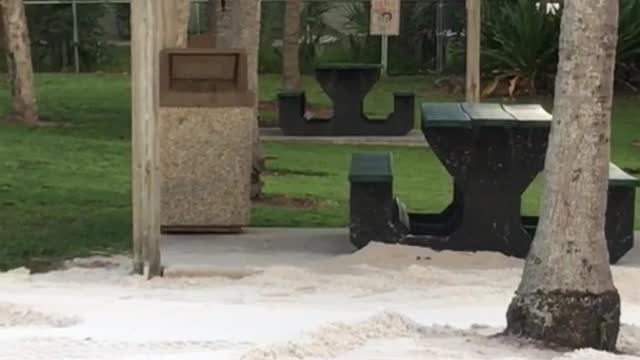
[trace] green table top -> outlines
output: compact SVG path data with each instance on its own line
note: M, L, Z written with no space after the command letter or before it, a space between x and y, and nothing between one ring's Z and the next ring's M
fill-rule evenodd
M422 103L422 123L423 129L427 127L461 127L484 126L498 126L511 127L516 126L539 127L549 127L551 123L552 117L539 105L526 104L522 105L505 105L493 103L482 103L478 104L466 103Z

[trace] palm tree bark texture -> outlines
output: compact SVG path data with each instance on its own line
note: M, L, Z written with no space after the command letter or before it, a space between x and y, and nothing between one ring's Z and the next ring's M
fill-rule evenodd
M610 124L618 19L618 1L604 0L573 0L565 3L561 28L559 60L552 125L546 159L540 223L526 261L521 282L508 309L506 334L532 338L554 347L582 348L587 347L611 351L615 350L620 322L620 297L612 279L605 237L605 216L610 149Z
M302 8L302 0L287 0L285 11L285 19L283 41L283 86L285 90L290 91L300 90L300 77L299 57L300 25L300 20Z
M11 96L11 120L28 125L39 125L39 116L33 81L33 70L29 34L23 0L2 0L0 3L2 15L2 43L6 54Z

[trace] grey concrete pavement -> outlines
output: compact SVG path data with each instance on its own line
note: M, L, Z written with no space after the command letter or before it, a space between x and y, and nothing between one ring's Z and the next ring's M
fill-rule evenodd
M421 131L416 129L412 130L408 135L404 136L287 136L283 135L279 128L261 128L260 131L262 141L273 142L296 143L336 144L366 145L402 146L413 147L429 147Z
M352 253L355 249L348 239L348 232L347 228L331 229L266 228L248 228L241 234L199 235L164 235L161 244L161 249L164 263L169 273L176 272L195 274L199 272L208 273L217 273L241 276L267 266L305 266L314 261L326 259L339 255Z
M234 277L239 277L258 272L262 268L270 266L307 266L314 262L352 253L356 250L348 239L348 228L315 229L301 228L248 228L241 234L207 235L165 235L161 241L163 261L167 269L167 275L206 275L217 274ZM640 232L636 232L636 246L616 265L630 267L640 267Z

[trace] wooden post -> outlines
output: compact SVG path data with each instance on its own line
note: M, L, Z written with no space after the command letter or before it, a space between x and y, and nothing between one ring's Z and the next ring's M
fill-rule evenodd
M466 53L466 102L480 102L480 60L481 38L481 0L466 0L467 19L466 40L467 38Z
M133 236L133 271L141 275L144 271L144 260L148 261L149 271L149 278L161 275L161 255L159 246L160 236L160 203L159 134L159 53L162 48L171 47L186 46L187 36L186 30L189 11L189 0L131 0L131 49L132 73L131 77L132 99L132 178Z
M155 32L162 30L162 19L158 15L159 2L155 0L140 0L131 2L131 47L132 131L132 164L133 238L133 264L134 272L140 274L144 272L145 257L153 260L154 269L149 268L149 277L159 274L160 254L158 245L160 236L160 196L158 143L157 139L158 125L158 54L161 47Z

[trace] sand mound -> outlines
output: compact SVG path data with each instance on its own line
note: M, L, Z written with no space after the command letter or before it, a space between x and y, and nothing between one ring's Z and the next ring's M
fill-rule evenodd
M465 330L444 326L424 327L404 315L393 312L384 312L354 324L335 323L308 334L298 340L251 350L243 356L240 360L314 360L321 359L348 360L365 359L390 359L395 357L385 357L379 352L399 347L410 348L416 359L447 360L460 360L464 359L485 360L503 359L508 360L528 360L532 359L549 360L625 360L638 359L640 345L637 337L640 331L633 326L623 326L620 336L620 349L627 355L618 355L587 349L563 353L544 348L527 340L495 336L502 330L478 325Z
M282 360L303 359L312 357L323 358L332 358L338 355L354 349L365 344L369 340L375 339L401 337L412 337L417 336L426 329L401 314L390 312L384 312L357 324L337 323L328 326L308 335L306 339L300 342L291 342L281 345L276 345L263 349L252 350L240 359L245 360Z
M0 303L0 328L7 327L34 326L63 327L70 327L80 322L78 318L52 314L46 314L35 310L25 305L5 304Z
M524 264L523 260L492 252L478 252L474 253L466 252L443 251L439 252L428 248L396 244L388 244L373 242L353 254L338 256L332 259L316 263L314 268L323 268L327 270L341 270L345 267L363 265L380 268L389 269L403 268L411 265L434 266L449 269L507 269L512 268L521 269Z

